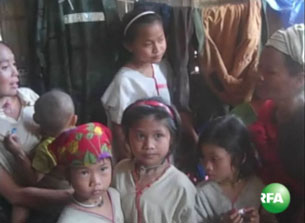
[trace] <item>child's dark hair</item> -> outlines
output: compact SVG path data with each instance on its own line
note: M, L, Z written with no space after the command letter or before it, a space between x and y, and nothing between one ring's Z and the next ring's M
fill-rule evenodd
M121 124L126 137L127 139L129 134L129 130L136 122L149 116L153 116L158 121L164 120L166 125L170 132L172 141L171 146L171 153L173 150L173 148L179 140L180 134L180 128L181 122L180 117L177 111L174 106L169 105L165 103L163 99L159 97L150 97L152 98L142 99L137 101L127 107L124 111Z
M251 176L254 172L257 166L257 161L252 143L250 137L248 130L242 121L234 115L228 115L219 117L209 122L206 127L200 135L199 139L198 148L198 154L200 158L204 155L201 152L201 147L206 144L211 144L219 146L225 149L231 156L232 161L232 165L238 170L238 178L240 179L245 178Z
M134 9L134 10L126 14L123 18L121 31L122 41L124 43L132 43L135 39L138 32L139 27L142 25L147 24L151 24L155 22L159 22L162 26L162 19L158 14L153 11L141 7L141 8Z

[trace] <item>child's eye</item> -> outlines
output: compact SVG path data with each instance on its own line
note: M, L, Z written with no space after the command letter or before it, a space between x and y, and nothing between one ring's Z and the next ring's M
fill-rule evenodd
M102 167L99 169L103 172L107 170L109 168L106 166Z
M153 44L150 42L145 42L144 45L145 47L149 47Z
M83 177L84 176L88 175L88 171L86 170L81 170L80 173Z
M219 161L219 157L212 157L211 161L212 160L214 162L215 162Z
M158 39L159 44L160 43L164 41L164 37L162 37Z
M142 140L145 138L145 135L141 133L137 133L136 137L137 135L137 139Z
M157 133L156 135L155 133L155 138L158 139L162 138L162 137L165 135L161 133Z

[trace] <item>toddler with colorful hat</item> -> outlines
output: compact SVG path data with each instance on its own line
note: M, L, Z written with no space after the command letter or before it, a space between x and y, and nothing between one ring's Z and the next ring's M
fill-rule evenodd
M66 170L66 177L73 187L74 191L71 201L64 209L58 221L60 223L80 222L84 223L89 222L97 222L106 223L115 222L119 223L123 222L123 215L121 210L120 195L115 189L110 187L112 175L112 161L111 134L110 130L106 127L99 123L87 123L66 131L56 138L56 139L49 147L49 151L55 158L58 164L64 166Z

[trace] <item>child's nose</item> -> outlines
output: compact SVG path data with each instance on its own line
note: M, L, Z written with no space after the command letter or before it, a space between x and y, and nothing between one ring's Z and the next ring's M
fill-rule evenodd
M143 147L147 150L153 149L154 147L154 143L152 138L148 137L145 141L145 146Z
M91 177L91 185L100 185L101 183L101 178L99 174L95 173L93 173Z
M161 51L161 44L155 43L154 45L153 52L157 54L158 53Z
M211 171L213 168L213 164L212 166L211 162L207 161L204 163L204 166L206 170L207 171Z

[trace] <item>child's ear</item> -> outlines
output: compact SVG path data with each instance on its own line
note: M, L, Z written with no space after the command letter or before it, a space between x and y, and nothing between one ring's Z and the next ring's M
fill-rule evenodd
M132 47L130 43L123 43L123 47L129 52L132 53L133 49L132 51Z
M38 125L39 123L39 118L36 112L33 114L33 119Z
M65 167L64 172L65 178L68 182L72 182L71 181L70 178L71 180L70 173L70 168L69 167Z
M70 122L70 126L75 126L78 120L78 117L75 113L71 118Z

